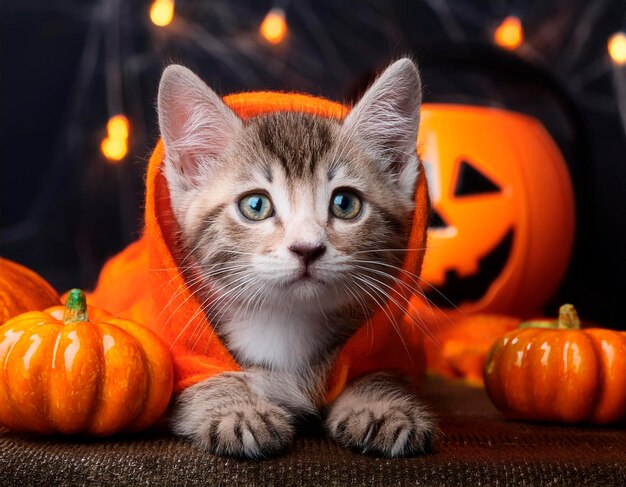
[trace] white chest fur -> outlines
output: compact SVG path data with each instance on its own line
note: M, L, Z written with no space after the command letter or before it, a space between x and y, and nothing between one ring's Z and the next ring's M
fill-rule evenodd
M225 337L228 348L242 361L266 367L273 370L294 373L301 373L309 369L312 361L316 359L325 340L321 317L309 311L293 310L258 310L253 316L240 314L236 314L228 323L224 323L221 328L222 333Z

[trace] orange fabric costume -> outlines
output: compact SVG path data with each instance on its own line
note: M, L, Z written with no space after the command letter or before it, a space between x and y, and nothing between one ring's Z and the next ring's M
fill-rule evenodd
M240 370L236 361L221 342L201 310L199 301L188 288L176 265L174 244L177 225L172 213L167 185L161 169L164 152L163 142L159 142L149 162L146 185L145 230L142 238L111 259L103 268L96 289L90 298L90 303L149 326L170 345L175 371L175 391L179 392L185 388L222 372ZM387 313L380 310L351 337L337 356L328 379L326 398L328 402L335 399L351 379L379 370L394 370L417 380L423 373L422 335L394 302L388 302ZM341 120L349 110L343 105L307 95L258 92L226 96L223 101L242 119L278 111L297 111ZM416 195L416 207L408 248L424 248L428 213L428 197L425 177L422 171L418 179ZM410 273L418 273L421 267L423 252L407 252L403 268ZM406 297L405 286L398 286L397 293ZM392 314L397 326L388 319L387 314ZM404 272L399 278L410 281Z

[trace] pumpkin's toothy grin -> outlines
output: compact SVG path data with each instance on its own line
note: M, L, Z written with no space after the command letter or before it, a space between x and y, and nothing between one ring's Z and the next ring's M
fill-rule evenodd
M478 300L485 295L489 287L502 272L510 257L515 231L511 228L489 254L480 259L477 273L467 277L459 277L458 272L452 268L446 271L445 285L426 291L427 298L439 307L451 307L451 303L458 305L465 301L473 302Z

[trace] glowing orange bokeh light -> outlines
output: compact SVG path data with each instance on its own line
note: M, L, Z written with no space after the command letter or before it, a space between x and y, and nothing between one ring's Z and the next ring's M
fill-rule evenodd
M150 8L150 18L152 22L156 25L160 27L164 27L168 25L172 22L174 15L174 0L154 0Z
M102 140L100 148L103 154L109 161L114 162L118 162L122 160L127 154L128 148L126 140L122 139L115 139L108 137Z
M125 115L116 115L111 117L107 123L107 136L102 141L100 147L102 153L110 162L119 162L127 155L128 149L128 139L130 131L129 121Z
M617 32L610 37L608 43L608 51L611 58L614 63L620 65L626 65L626 33L622 32Z
M259 31L262 37L271 44L276 45L283 41L287 33L287 25L284 11L279 8L274 8L269 11L261 24Z
M123 115L116 115L111 117L107 123L107 130L109 137L113 138L122 139L127 139L129 135L129 123L127 117Z
M513 50L520 46L524 38L523 28L519 18L515 16L508 16L503 20L494 33L494 40L497 45L505 49Z

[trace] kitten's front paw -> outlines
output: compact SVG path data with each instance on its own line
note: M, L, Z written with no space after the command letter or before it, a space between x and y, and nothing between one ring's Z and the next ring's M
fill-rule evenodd
M424 453L430 450L436 428L430 414L417 399L404 379L385 373L375 373L361 378L349 385L331 406L326 422L326 427L332 437L341 445L360 452L391 457L407 456Z
M173 431L177 434L191 439L198 445L212 453L219 455L249 458L259 458L273 455L288 445L294 436L294 428L289 412L281 407L272 403L253 391L249 384L247 375L243 373L224 373L188 388L181 393L174 406L171 423Z
M292 440L294 433L290 419L284 410L266 401L260 400L253 404L240 404L211 414L203 424L197 434L197 439L201 446L215 454L253 458L259 458L274 455L286 447Z
M388 401L376 401L371 403L342 408L338 407L333 408L326 424L331 436L341 445L359 452L392 457L406 456L424 453L430 449L435 427L428 416L421 408L413 412L406 404L390 405Z

